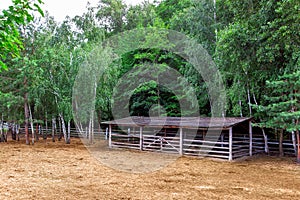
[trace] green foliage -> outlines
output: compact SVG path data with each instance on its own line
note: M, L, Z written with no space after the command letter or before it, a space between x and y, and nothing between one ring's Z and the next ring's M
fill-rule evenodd
M181 12L184 12L185 9L189 8L191 4L191 0L164 0L157 6L156 11L157 13L164 22L168 25L169 25L172 18L176 16L180 15Z
M101 24L101 26L105 28L105 29L109 34L110 32L117 33L123 31L125 26L124 20L126 15L126 8L127 8L126 4L124 4L122 0L100 0L98 4L98 11L96 15L96 16Z
M23 49L23 44L20 36L19 25L25 25L29 23L34 19L33 15L31 11L38 11L43 16L43 12L39 6L43 3L42 0L33 1L25 0L12 0L13 5L8 8L9 9L3 10L0 14L0 70L3 69L7 70L7 64L4 62L10 57L19 57L21 49Z
M228 93L229 103L227 107L229 115L236 115L235 107L239 106L241 110L245 111L246 115L250 115L251 111L249 107L249 103L254 104L258 103L263 104L264 100L262 95L269 92L265 88L265 84L267 80L274 80L278 75L283 73L286 69L291 67L291 63L295 63L295 53L299 51L299 36L300 32L299 25L299 8L300 4L299 1L290 0L286 1L251 1L245 0L245 4L241 4L240 1L225 1L224 6L229 9L225 11L226 15L221 12L221 16L227 16L231 23L226 27L218 32L218 39L216 47L215 59L227 81L227 91L233 91ZM240 95L240 99L235 97Z
M276 128L286 130L290 132L292 131L296 131L300 129L299 118L300 120L300 78L299 80L300 74L299 67L296 67L296 71L284 73L283 75L272 81L267 81L267 87L270 92L269 94L264 96L266 101L265 105L261 105L257 107L261 115L264 115L264 121L258 124L259 126L263 127L272 128Z
M212 0L198 0L194 1L184 1L186 6L182 6L182 10L180 10L169 19L170 28L184 33L197 40L209 53L211 56L214 52L216 40L216 34L215 32L217 27L216 20L214 17L215 12L214 5Z
M126 29L128 30L132 30L130 29L145 27L150 26L154 26L155 23L160 19L155 9L156 9L155 5L152 4L146 1L141 4L129 7L129 8L126 15L126 22L127 20ZM163 23L162 20L161 23Z

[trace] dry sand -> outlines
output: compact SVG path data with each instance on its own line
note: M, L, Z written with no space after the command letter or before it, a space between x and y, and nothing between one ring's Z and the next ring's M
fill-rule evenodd
M187 157L175 159L171 156L154 153L117 150L108 150L100 156L102 160L109 160L109 166L117 166L113 168L124 170L116 170L103 164L93 157L79 139L72 139L71 144L66 146L62 141L53 143L49 140L41 140L34 145L25 145L23 141L10 141L6 143L0 143L0 199L122 199L256 199L300 199L300 165L295 164L295 158L281 158L262 156L255 156L242 161L229 162ZM127 173L133 169L138 169L138 173ZM126 164L126 160L130 163L136 163L130 165ZM162 168L163 169L152 171L151 169ZM167 164L162 162L168 160Z

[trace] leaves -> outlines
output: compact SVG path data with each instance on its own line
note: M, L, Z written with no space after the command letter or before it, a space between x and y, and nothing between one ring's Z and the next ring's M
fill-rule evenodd
M38 2L26 0L13 0L13 5L7 9L2 11L2 14L0 14L0 69L8 70L7 64L5 62L9 56L13 58L20 56L20 51L24 48L20 35L19 30L19 26L28 24L28 23L32 22L34 18L31 12L35 10L32 6L34 6L37 10L42 16L44 15L42 10L39 5L42 4L42 0L38 0Z

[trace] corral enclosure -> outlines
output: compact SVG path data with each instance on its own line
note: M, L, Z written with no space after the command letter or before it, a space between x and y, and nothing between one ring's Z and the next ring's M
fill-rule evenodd
M252 156L253 152L257 153L264 149L253 145L253 136L251 122L251 118L216 118L194 117L141 117L134 116L102 123L109 125L109 147L117 147L135 149L150 151L156 151L170 153L176 153L180 155L205 156L230 160L243 157L244 156Z
M205 158L182 157L160 170L152 172L137 174L128 173L110 168L95 159L78 138L71 138L71 144L67 145L62 141L41 140L33 145L25 145L23 139L19 142L10 140L6 143L0 143L0 171L1 175L0 184L0 199L274 199L300 199L300 168L295 162L295 158L284 158L261 156L256 156L240 161L227 162ZM141 151L135 151L123 149L108 149L106 150L122 157L128 157L128 155L139 154L150 162L155 162L157 157L163 154ZM116 165L123 164L118 160L108 157ZM136 158L136 167L147 167L138 164L142 162Z

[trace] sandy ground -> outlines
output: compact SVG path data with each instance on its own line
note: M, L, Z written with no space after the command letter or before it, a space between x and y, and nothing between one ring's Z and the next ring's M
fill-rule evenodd
M17 142L0 143L0 199L122 199L300 199L300 165L295 164L295 158L282 158L259 156L241 161L228 162L187 157L175 158L160 154L143 152L112 150L106 149L104 153L100 153L100 161L109 160L108 166L100 162L85 147L79 139L72 139L71 144L67 145L62 142L40 141L34 145L26 146L23 141ZM139 173L128 173L132 170L137 168ZM135 164L128 165L125 161ZM167 164L162 162L167 160Z

